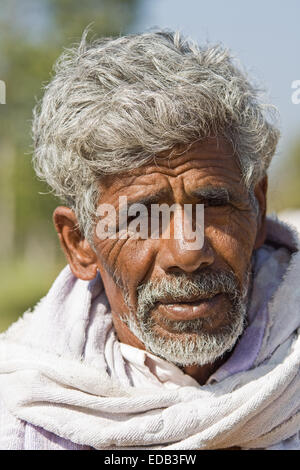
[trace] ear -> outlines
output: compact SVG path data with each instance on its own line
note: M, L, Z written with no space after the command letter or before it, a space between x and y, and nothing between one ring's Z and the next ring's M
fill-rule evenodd
M95 253L86 239L82 235L78 227L78 222L74 212L69 207L60 206L55 209L53 215L53 219L55 227L57 231L61 246L65 254L72 271L76 277L85 280L90 280L96 277L97 271L97 258Z
M267 197L268 179L267 174L259 181L255 187L254 192L256 198L258 202L259 208L259 212L257 222L258 223L257 230L257 234L254 249L256 249L263 245L266 238L266 225L265 221L266 217L266 203Z

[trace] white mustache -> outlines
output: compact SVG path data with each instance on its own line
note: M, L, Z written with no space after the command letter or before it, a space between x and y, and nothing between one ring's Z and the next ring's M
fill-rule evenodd
M232 301L242 296L237 280L234 274L229 272L216 272L214 273L204 273L192 276L193 278L184 274L176 276L172 275L157 281L150 281L138 287L138 309L152 308L158 302L166 303L187 302L193 302L197 300L210 298L220 293L227 294Z

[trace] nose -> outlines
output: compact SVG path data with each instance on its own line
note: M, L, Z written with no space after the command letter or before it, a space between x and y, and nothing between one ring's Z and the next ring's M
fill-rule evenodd
M184 272L189 273L211 266L215 260L214 252L207 239L205 236L203 246L199 249L190 250L186 243L185 243L180 239L176 239L160 240L160 248L157 254L156 260L157 266L166 273Z
M166 273L183 272L190 273L210 266L215 260L214 252L208 240L205 236L205 232L204 215L203 210L195 213L193 218L193 213L177 205L175 214L170 224L170 232L171 236L160 240L160 249L155 261L160 262L160 267ZM191 243L190 237L192 234L191 230L193 225L196 230L196 243Z

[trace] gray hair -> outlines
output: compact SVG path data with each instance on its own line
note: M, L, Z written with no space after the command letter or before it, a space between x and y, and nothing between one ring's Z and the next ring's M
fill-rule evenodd
M48 183L56 195L75 211L83 235L91 241L93 233L95 210L99 196L99 183L106 174L121 173L148 163L160 152L171 149L178 144L189 144L208 137L224 136L231 143L240 165L242 178L249 189L265 175L278 141L279 132L269 120L271 107L260 102L258 90L252 86L244 73L239 70L229 52L220 45L206 45L202 47L184 39L179 33L160 31L115 38L105 38L88 43L85 31L79 46L65 51L56 63L54 79L45 87L43 99L35 109L33 121L34 156L33 161L37 175Z

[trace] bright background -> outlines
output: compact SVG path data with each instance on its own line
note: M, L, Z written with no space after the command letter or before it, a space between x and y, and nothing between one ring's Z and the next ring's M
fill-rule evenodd
M292 82L300 79L300 35L299 30L300 0L254 0L247 2L236 0L184 0L42 0L0 0L0 79L6 82L7 89L6 104L0 106L0 281L0 331L4 329L21 314L36 303L45 294L65 262L60 251L51 219L52 212L57 203L44 184L36 180L31 165L31 139L30 135L31 111L36 101L42 94L41 86L49 80L53 63L64 48L79 40L84 27L92 22L95 36L124 34L130 32L141 32L156 27L180 30L186 35L199 42L222 42L232 50L252 76L268 91L268 100L277 106L281 116L281 126L282 137L270 171L269 210L278 211L288 208L300 208L300 106L292 103Z

